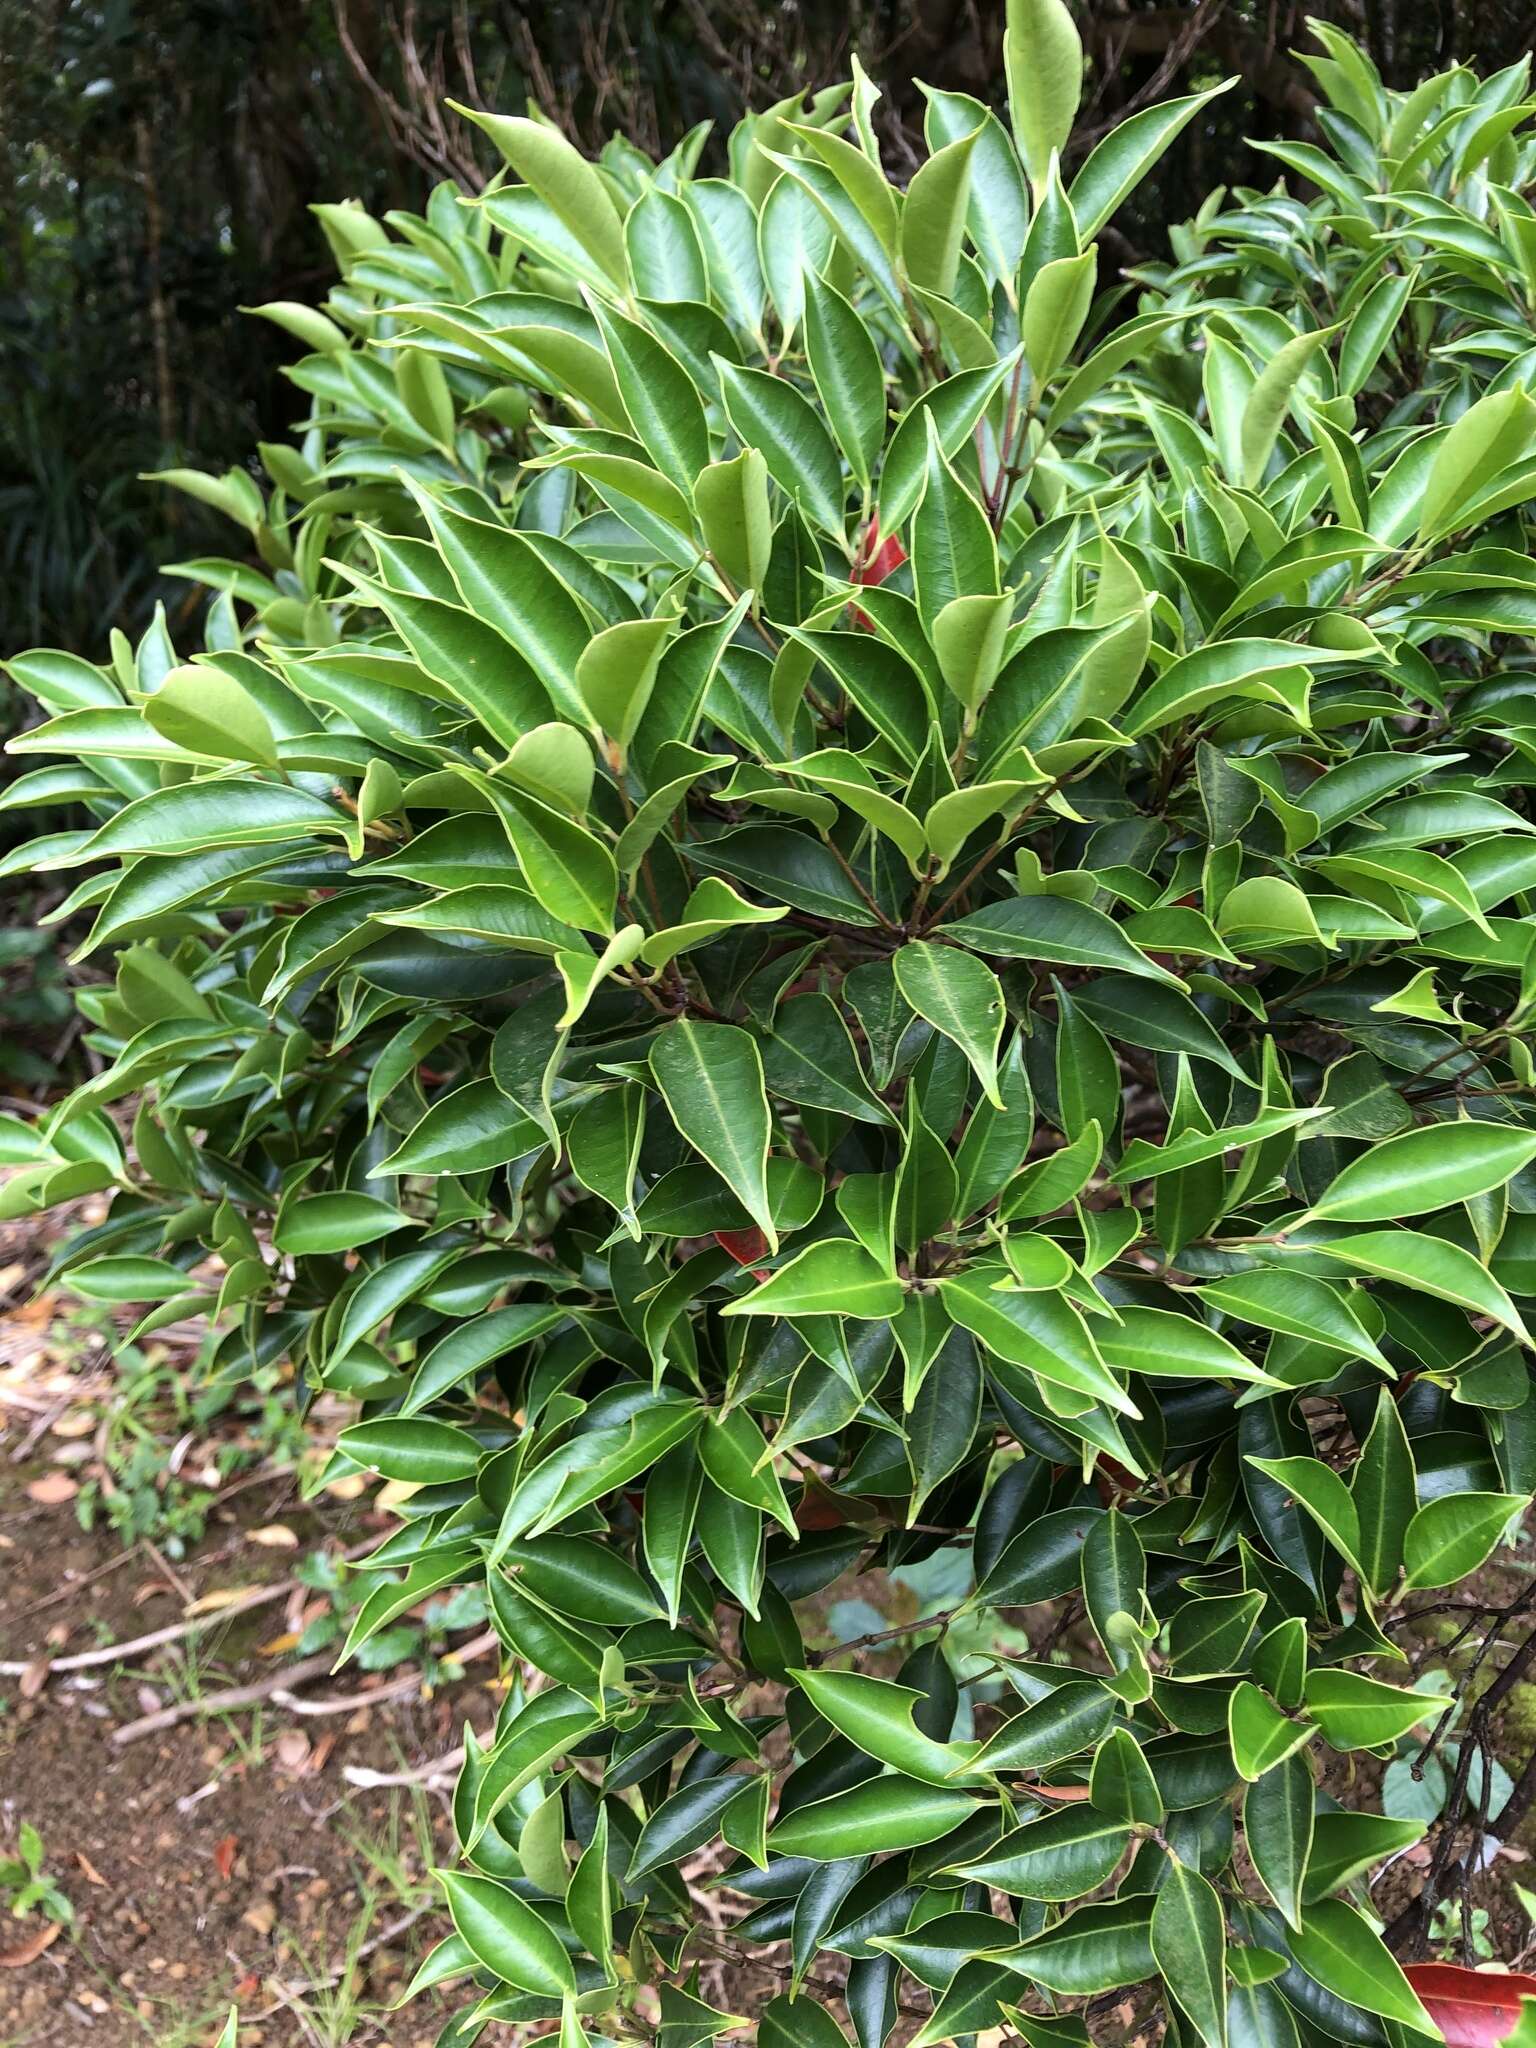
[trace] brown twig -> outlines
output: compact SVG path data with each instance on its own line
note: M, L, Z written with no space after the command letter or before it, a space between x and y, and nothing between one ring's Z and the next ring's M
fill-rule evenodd
M258 1680L169 1705L116 1728L110 1740L116 1746L123 1746L186 1720L229 1712L267 1700L301 1717L315 1717L355 1711L360 1707L382 1703L421 1689L422 1673L415 1669L387 1685L341 1697L312 1700L299 1699L293 1688L329 1670L334 1660L328 1651L277 1670ZM499 1639L490 1630L449 1654L458 1662L467 1662L493 1648Z
M326 1672L332 1660L329 1653L322 1653L271 1673L260 1680L170 1704L116 1728L109 1739L115 1748L124 1746L188 1720L216 1715L261 1703L293 1685Z
M303 1717L320 1717L352 1712L359 1708L381 1703L420 1689L423 1674L414 1670L380 1688L342 1696L310 1700L299 1699L285 1688L280 1688L271 1694L275 1704ZM474 1660L496 1646L499 1640L493 1631L487 1631L470 1642L448 1653L452 1660L461 1664Z
M1497 1707L1536 1661L1536 1629L1532 1630L1472 1709L1460 1747L1456 1773L1442 1822L1436 1850L1419 1894L1397 1914L1383 1936L1388 1947L1396 1950L1411 1942L1421 1947L1436 1903L1454 1885L1466 1882L1466 1858L1451 1856L1460 1823L1460 1810L1475 1748L1484 1755L1484 1779L1486 1784L1487 1732ZM1504 1840L1536 1799L1536 1755L1532 1756L1499 1813L1493 1817L1488 1829L1497 1839Z
M303 1582L293 1577L276 1585L256 1589L217 1608L122 1643L111 1644L50 1661L51 1672L62 1674L124 1662L147 1652L219 1626L239 1616L288 1596ZM36 1659L26 1662L0 1661L0 1676L22 1676ZM341 1561L352 1561L374 1547L374 1538L340 1553Z

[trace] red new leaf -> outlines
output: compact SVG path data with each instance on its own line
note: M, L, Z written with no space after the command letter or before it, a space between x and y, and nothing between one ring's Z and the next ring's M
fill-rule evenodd
M755 1226L743 1229L718 1231L714 1233L717 1244L739 1265L750 1266L763 1259L767 1252L767 1241L763 1232Z
M1444 1963L1406 1964L1404 1972L1425 2007L1444 2035L1448 2048L1494 2048L1513 2032L1519 2020L1521 1997L1536 1997L1536 1977L1519 1973L1486 1973Z
M871 519L860 541L851 574L852 582L866 586L878 586L909 558L898 536L893 534L881 542L877 520ZM873 630L872 622L861 608L854 606L851 614L856 625L865 630Z

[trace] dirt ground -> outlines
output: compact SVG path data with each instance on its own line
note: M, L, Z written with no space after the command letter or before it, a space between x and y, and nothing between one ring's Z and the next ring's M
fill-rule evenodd
M427 1676L413 1659L376 1674L327 1670L334 1651L298 1658L296 1640L328 1600L292 1576L307 1556L367 1548L391 1523L365 1496L301 1506L296 1475L271 1458L211 1493L204 1531L178 1563L152 1534L130 1543L103 1519L88 1534L79 1523L82 1488L99 1487L98 1423L113 1395L101 1351L24 1302L27 1278L0 1256L0 1299L9 1272L13 1297L0 1322L0 1867L27 1823L42 1839L45 1871L74 1909L69 1924L9 1916L0 1892L0 2048L89 2043L92 2048L211 2048L232 2000L242 2007L241 2048L340 2048L346 2043L428 2048L450 2007L428 1995L396 2017L383 2014L432 1942L448 1930L427 1871L452 1855L447 1805L465 1718L483 1730L494 1717L493 1660L483 1654ZM231 1426L227 1419L166 1449L183 1480ZM221 1701L230 1688L254 1688L258 1699Z

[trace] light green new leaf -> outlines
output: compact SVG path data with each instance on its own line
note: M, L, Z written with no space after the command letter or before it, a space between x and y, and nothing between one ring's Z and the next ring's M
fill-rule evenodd
M634 1220L634 1183L646 1119L647 1092L634 1082L603 1090L580 1110L568 1130L566 1142L572 1171L583 1185L597 1194L616 1212L632 1237L639 1238L639 1226Z
M1231 89L1237 80L1229 79L1203 92L1150 107L1116 126L1096 144L1074 177L1067 194L1083 241L1092 240L1191 120L1215 97Z
M552 721L523 734L513 746L499 773L543 802L569 811L577 820L586 817L596 771L590 741L574 726Z
M979 130L939 148L916 172L907 191L901 213L900 246L903 267L911 284L946 300L953 292L961 253L970 197L971 161Z
M1071 132L1081 98L1083 62L1081 40L1064 0L1008 0L1004 39L1004 58L1009 108L1015 138L1038 197L1044 185L1053 155L1063 148Z
M1338 330L1336 326L1299 335L1281 345L1267 361L1244 401L1239 432L1241 473L1232 479L1249 489L1258 489L1272 454L1293 395L1316 353Z
M763 907L748 901L726 882L715 876L707 876L694 888L682 909L681 921L646 938L639 948L639 956L650 966L660 968L680 954L706 943L723 932L742 926L773 923L787 914L787 906Z
M620 291L627 285L626 251L621 217L602 174L593 167L555 127L542 121L484 113L449 100L455 112L479 126L497 146L518 176L532 189Z
M1024 303L1022 329L1026 357L1037 394L1067 359L1082 330L1091 303L1097 271L1097 253L1089 249L1080 255L1060 258L1043 266L1031 282Z
M714 560L739 591L760 591L768 571L773 535L766 462L759 449L748 447L732 460L713 462L701 470L694 482L694 498L703 540Z
M1420 497L1417 536L1421 542L1453 528L1460 508L1481 489L1491 468L1499 468L1515 460L1524 450L1536 428L1536 407L1523 387L1517 383L1504 390L1485 394L1465 410L1439 441Z
M893 958L897 985L909 1006L959 1047L977 1075L986 1098L997 1108L1003 1107L998 1080L998 1055L1005 1012L1002 990L995 975L979 958L920 940L902 947Z
M970 713L976 712L992 688L1001 669L1014 603L1012 593L982 594L954 597L936 614L931 627L931 638L945 684Z
M599 731L612 741L620 764L647 708L664 651L675 633L677 622L672 616L662 615L648 619L621 621L596 634L583 651L576 665L575 680L578 692Z
M174 667L143 705L143 717L162 737L190 753L211 759L253 762L269 767L278 764L277 744L270 723L258 704L234 679L211 666Z

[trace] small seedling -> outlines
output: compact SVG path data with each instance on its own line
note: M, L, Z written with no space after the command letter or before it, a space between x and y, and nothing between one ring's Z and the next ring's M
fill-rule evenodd
M0 1859L0 1895L15 1918L24 1918L37 1910L47 1919L66 1925L73 1921L73 1906L54 1878L44 1868L46 1849L40 1833L31 1823L23 1822L19 1829L16 1857Z
M1437 1905L1431 1929L1431 1941L1437 1955L1443 1960L1488 1962L1495 1957L1495 1948L1489 1931L1490 1917L1486 1909L1474 1908L1470 1916L1470 1950L1465 1942L1462 1914L1459 1902L1453 1899L1443 1899Z

